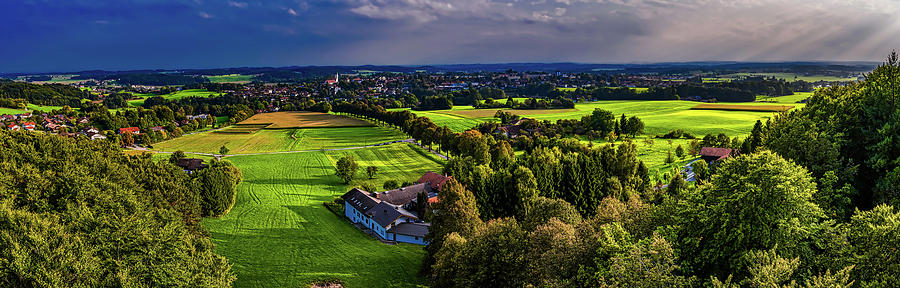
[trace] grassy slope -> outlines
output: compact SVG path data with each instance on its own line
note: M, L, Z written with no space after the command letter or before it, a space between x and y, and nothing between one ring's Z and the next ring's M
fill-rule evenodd
M404 244L393 246L383 244L369 237L346 221L327 210L322 204L346 192L348 188L334 174L334 162L344 153L352 153L362 167L374 165L379 167L378 183L390 179L412 181L428 170L440 171L440 164L419 154L409 144L394 144L388 146L341 152L316 152L251 156L237 156L227 158L243 170L243 182L239 187L235 206L229 214L219 219L207 219L203 224L211 233L217 251L229 259L237 276L234 287L303 287L308 283L319 280L340 279L346 287L410 287L423 284L425 280L416 276L424 252L421 246Z
M260 152L289 151L306 150L329 148L342 148L369 145L397 140L406 139L405 135L396 130L382 127L350 127L348 128L326 128L261 130L251 134L231 134L208 132L185 136L154 144L154 148L161 151L175 151L179 150L193 152L217 153L223 144L230 149L230 154L238 154ZM292 133L297 139L295 140L291 138Z
M858 80L857 77L848 77L844 78L840 77L819 75L813 75L807 76L799 74L789 73L737 73L733 74L729 74L720 76L720 77L725 78L735 78L745 76L756 76L773 77L787 81L796 81L801 80L809 82L826 81L842 81L847 82L854 81Z
M168 94L158 95L168 100L177 99L181 99L185 97L206 97L221 95L204 89L187 89ZM138 106L143 106L144 100L155 95L149 94L145 94L135 93L134 96L137 97L141 97L141 99L132 100L128 101L129 105L137 107Z
M527 117L540 120L577 119L589 114L596 108L608 109L618 116L624 113L628 116L639 116L645 123L647 134L663 134L673 129L679 128L700 136L710 133L714 134L725 133L731 136L743 135L748 133L756 120L769 118L774 113L766 112L693 110L689 109L699 103L688 101L599 101L587 103L576 103L575 111L567 110L559 110L567 112L528 115ZM417 115L429 117L439 126L445 125L458 132L464 131L482 122L494 120L494 117L467 118L452 114L447 109L437 111L414 111ZM452 111L473 109L469 106L456 106ZM743 105L772 105L765 103L744 103Z
M208 78L212 83L242 83L251 82L253 75L230 74L228 75L206 76L204 77Z
M57 110L62 108L62 106L42 106L34 104L27 103L28 111L33 113L42 112L48 112L53 110ZM23 110L10 108L0 107L0 115L6 114L10 114L12 115L25 113L27 111Z

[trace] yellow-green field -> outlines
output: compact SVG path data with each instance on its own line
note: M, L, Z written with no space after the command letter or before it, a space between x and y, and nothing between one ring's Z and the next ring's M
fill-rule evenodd
M405 135L394 129L382 127L346 127L344 128L316 128L294 129L264 129L251 133L218 133L214 131L188 135L154 144L154 150L174 152L179 150L188 152L217 153L223 145L230 150L229 154L238 154L293 151L356 147L406 139Z
M207 78L213 83L247 83L251 82L254 75L229 74L227 75L204 76Z
M369 122L345 116L331 114L318 112L300 111L287 111L283 112L261 113L255 115L237 124L246 125L266 125L265 128L270 129L306 128L343 127L359 127L374 126Z
M53 110L57 110L62 108L62 106L43 106L29 103L27 104L28 110L23 110L11 108L0 107L0 115L8 114L13 115L18 114L22 114L28 112L36 113L45 112L49 112ZM78 108L73 108L76 109Z
M690 109L697 110L712 110L735 111L748 111L771 112L782 112L787 111L795 107L792 105L743 105L723 104L706 103L702 104L698 104Z
M645 122L645 133L650 135L663 134L674 129L681 129L699 136L710 134L724 133L730 136L744 135L749 132L756 120L764 120L772 116L772 112L706 110L692 110L699 103L690 101L654 101L621 100L617 101L600 101L584 103L577 103L574 109L522 110L527 113L526 117L539 120L578 119L592 113L594 109L599 108L608 110L619 116L624 113L628 116L637 116ZM439 126L447 126L458 133L469 129L482 122L497 120L493 116L497 109L474 109L470 106L454 106L452 110L412 111L418 115L428 117ZM727 104L751 106L766 105L773 105L769 103L727 103Z
M187 97L215 97L220 96L223 94L205 90L207 89L187 89L168 94L160 95L133 93L134 99L128 101L129 106L142 106L146 99L155 96L160 96L168 100L174 100L181 99Z
M806 75L791 73L735 73L733 74L721 75L720 78L736 78L748 76L754 76L773 77L777 79L781 79L787 81L800 81L800 80L808 82L828 81L835 82L844 82L857 81L858 77L840 77L820 75Z

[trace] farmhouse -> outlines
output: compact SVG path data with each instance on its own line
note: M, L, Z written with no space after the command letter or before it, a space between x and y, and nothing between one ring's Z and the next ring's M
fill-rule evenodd
M701 159L709 163L716 162L727 158L732 156L736 156L740 154L740 150L738 149L723 148L707 147L702 147L700 153Z
M203 163L203 159L191 158L184 158L182 159L178 159L176 163L177 166L182 167L186 171L190 172L202 169L207 167L207 165Z
M419 179L416 184L380 193L372 193L356 188L351 190L343 195L345 215L352 222L371 230L382 239L393 241L423 245L427 244L424 239L431 224L423 222L417 211L421 204L416 202L420 194L426 195L429 203L434 203L437 198L437 194L442 186L450 178L433 172L428 172Z

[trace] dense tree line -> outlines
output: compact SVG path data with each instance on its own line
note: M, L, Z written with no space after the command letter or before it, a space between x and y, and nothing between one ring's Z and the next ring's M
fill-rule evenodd
M0 98L9 99L23 99L29 103L41 105L56 106L82 107L82 99L89 99L90 92L80 90L79 88L67 85L57 84L36 84L21 82L0 82Z
M521 109L567 109L574 108L575 103L573 100L565 98L549 99L545 99L527 98L521 102L516 101L513 97L509 97L505 102L494 101L493 99L489 98L482 102L474 104L474 109L494 109L498 108Z
M207 196L222 192L233 196L235 183L239 181L239 170L225 163L213 163L213 168L191 176L170 163L152 161L149 156L126 156L111 142L72 139L34 133L2 131L0 135L0 260L0 284L11 287L55 287L78 286L90 287L135 286L229 287L236 277L226 259L214 253L214 246L198 222L203 215L218 215L204 204L213 201Z
M113 80L120 85L126 86L133 85L162 86L179 85L185 85L208 82L210 81L206 77L177 74L163 73L131 73L127 74L117 74L108 76L103 80Z
M650 189L637 179L642 166L633 160L634 152L626 146L591 149L569 141L543 143L517 158L503 141L489 146L490 162L478 163L465 156L450 160L445 171L461 183L448 183L435 207L423 269L435 287L699 287L897 287L900 261L894 252L900 238L900 212L896 208L896 172L900 157L896 143L899 109L895 98L900 94L900 64L895 54L861 83L819 91L802 110L780 115L765 125L757 123L746 140L710 135L695 142L742 149L744 154L718 162L713 172L696 164L699 181L690 186L677 174L664 189ZM578 197L602 200L588 203Z

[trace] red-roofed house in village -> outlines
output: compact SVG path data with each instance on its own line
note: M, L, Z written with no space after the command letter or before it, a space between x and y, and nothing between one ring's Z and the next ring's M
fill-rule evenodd
M131 133L132 134L140 134L140 129L137 127L129 127L125 128L120 128L118 132L119 132L119 134Z
M7 126L9 130L13 131L17 131L21 129L22 128L18 125L14 124L10 124Z
M35 129L36 123L34 122L24 122L23 124L22 122L22 127L29 131L33 131Z

